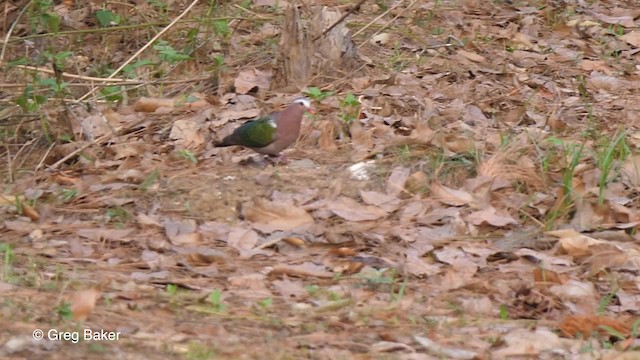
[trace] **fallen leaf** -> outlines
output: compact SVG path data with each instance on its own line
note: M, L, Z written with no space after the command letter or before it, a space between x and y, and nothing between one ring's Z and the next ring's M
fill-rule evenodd
M367 221L380 219L388 214L386 211L377 206L363 205L352 199L347 197L341 197L333 201L329 201L327 204L327 209L331 211L338 216L349 221Z
M275 202L262 198L255 198L252 203L243 206L243 213L245 218L254 224L251 225L256 229L268 233L279 230L286 231L312 224L314 220L305 210L292 204Z
M487 224L498 227L503 227L509 225L514 225L519 223L510 216L506 215L498 214L496 209L490 206L489 208L481 210L468 214L465 218L465 220L474 225L478 226L486 223Z
M257 88L257 91L263 92L269 90L272 76L272 71L264 71L253 68L251 69L247 69L240 71L234 82L235 89L236 93L241 94L246 94Z
M393 168L389 177L386 184L386 192L391 195L398 196L401 192L405 191L405 184L410 174L410 169L402 166L398 166Z
M462 190L458 190L447 187L436 182L432 182L430 190L434 198L443 203L448 205L457 206L461 206L469 204L473 201L473 196L470 194Z

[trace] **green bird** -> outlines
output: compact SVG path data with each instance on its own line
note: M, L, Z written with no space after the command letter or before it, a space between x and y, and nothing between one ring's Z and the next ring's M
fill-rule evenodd
M314 113L309 99L305 98L298 98L283 111L278 112L246 122L220 141L214 144L214 147L243 146L251 149L258 153L271 156L278 156L280 152L294 143L299 137L302 119L305 112Z

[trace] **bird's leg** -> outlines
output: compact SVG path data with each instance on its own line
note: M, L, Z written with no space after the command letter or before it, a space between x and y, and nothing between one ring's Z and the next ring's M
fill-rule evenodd
M267 158L273 165L288 164L289 161L285 155L268 155Z

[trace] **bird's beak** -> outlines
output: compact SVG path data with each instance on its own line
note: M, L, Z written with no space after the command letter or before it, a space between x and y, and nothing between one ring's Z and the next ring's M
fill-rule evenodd
M312 114L316 114L316 113L315 109L311 108L309 108L305 111Z

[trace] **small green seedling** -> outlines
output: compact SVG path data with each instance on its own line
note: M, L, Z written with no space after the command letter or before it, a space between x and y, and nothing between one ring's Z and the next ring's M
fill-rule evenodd
M222 294L221 290L217 289L214 289L209 295L209 301L211 305L212 308L217 312L224 312L227 306L227 305L222 302Z
M65 302L65 303L60 304L57 309L57 313L61 318L65 320L69 320L72 318L73 314L70 304Z
M357 98L353 94L349 92L341 102L341 111L338 117L346 124L351 124L353 121L357 120L360 114L360 103Z
M193 163L193 164L197 164L198 161L196 156L193 153L193 152L187 149L182 149L177 151L178 156L179 156Z
M327 92L323 91L316 87L310 87L304 92L307 96L316 101L321 101L329 96L330 96L334 93L330 92Z

